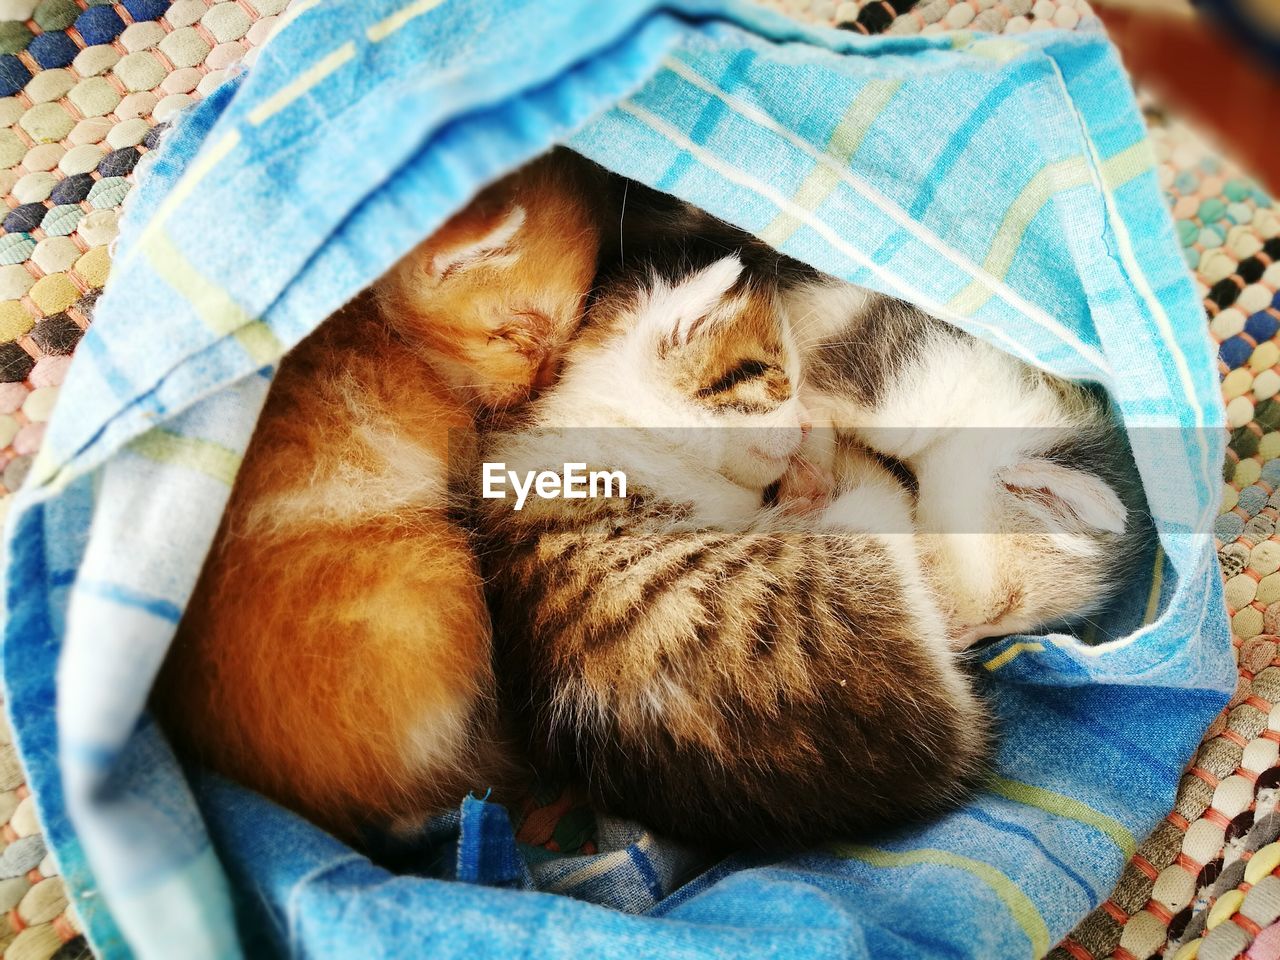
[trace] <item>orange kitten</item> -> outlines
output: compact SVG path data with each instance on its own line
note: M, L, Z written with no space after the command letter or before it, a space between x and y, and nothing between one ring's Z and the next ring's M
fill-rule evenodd
M156 711L177 744L209 766L305 814L336 833L355 839L363 826L415 818L455 806L467 792L510 782L512 770L496 728L488 614L469 536L448 515L448 475L475 454L469 438L474 413L510 408L554 375L562 347L577 327L596 263L600 234L582 188L586 163L558 150L487 189L362 297L333 317L284 359L244 461L218 535L154 692Z

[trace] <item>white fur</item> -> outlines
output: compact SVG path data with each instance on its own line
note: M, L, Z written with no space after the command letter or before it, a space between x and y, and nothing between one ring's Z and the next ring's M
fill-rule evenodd
M440 775L440 758L454 758L468 755L466 747L471 738L470 720L475 704L473 696L457 696L451 703L437 702L409 732L403 751L407 766L427 776Z
M481 264L492 266L513 264L519 260L519 251L510 251L509 247L526 220L526 212L523 206L515 205L493 229L478 239L437 253L431 262L434 278L439 279L449 272L470 269Z
M1035 586L1046 565L1058 579L1051 593L1085 613L1089 597L1103 592L1098 533L1122 533L1127 512L1117 493L1099 478L1039 457L1051 436L1059 439L1096 427L1105 413L1097 406L1055 389L1044 377L1030 376L1025 364L983 341L939 331L925 335L911 361L894 368L873 402L807 387L804 399L817 425L805 447L805 456L828 469L834 456L833 435L848 431L879 452L901 459L915 472L919 486L915 518L919 532L927 538L934 578L946 596L956 635L971 640L1039 626L1034 598L1008 613L1011 584ZM850 285L828 280L803 286L788 299L789 313L808 350L836 337L855 339L875 295ZM1040 534L1033 541L1013 534Z
M678 284L657 284L636 299L619 324L621 333L573 353L556 387L539 402L539 421L556 427L512 435L485 459L500 456L509 469L529 470L574 459L587 462L587 469L625 466L630 486L670 492L692 508L683 525L690 529L759 530L814 529L815 518L788 518L760 506L764 487L783 472L787 460L780 461L774 474L746 482L739 478L751 449L730 426L759 430L789 456L797 448L805 409L796 396L766 414L754 416L700 405L674 384L661 348L709 330L740 307L728 294L742 268L736 257L728 257ZM850 551L866 549L868 535L882 541L890 561L877 571L896 585L904 602L900 613L933 656L950 698L979 715L977 704L955 667L942 610L926 579L912 530L911 502L903 487L873 458L864 454L864 463L849 465L843 480L850 489L815 521L829 536L856 535ZM694 690L669 670L656 673L653 682L640 689L607 691L609 699L627 698L627 706L609 713L674 729L697 729L712 737L721 722ZM606 710L600 694L585 683L560 697L552 707L556 712ZM536 522L529 514L541 509L561 511L564 505L529 501L521 517ZM798 383L800 371L799 350L789 341L789 375ZM688 621L697 611L668 610L656 622ZM591 604L622 605L628 598L604 593ZM661 646L658 637L646 644L641 625L636 650ZM903 692L903 709L915 706L909 690ZM701 429L696 443L689 443L689 429ZM568 721L592 725L578 715ZM792 340L783 318L783 337Z
M333 446L344 445L349 454L324 460L328 469L309 476L303 484L256 500L243 519L244 533L268 533L294 527L307 527L317 522L349 524L426 503L443 503L447 497L448 467L434 452L389 426L379 409L366 406L356 388L342 388L342 397L351 415L351 432L345 437L331 437Z
M506 456L509 469L528 469L554 451L581 451L568 459L595 464L626 462L641 470L636 480L654 489L680 490L720 516L726 509L738 515L758 503L759 490L782 474L786 461L762 462L743 443L744 430L755 445L790 454L799 444L804 410L797 396L764 415L750 415L727 411L717 413L695 402L669 382L659 347L680 337L695 336L732 317L741 304L724 297L742 269L737 256L729 256L677 284L659 283L638 297L627 313L625 332L602 348L577 352L567 366L555 391L547 395L541 419L566 431L553 443L545 438L519 455ZM689 430L700 430L697 449L690 449ZM592 428L628 428L625 435L610 435L609 430ZM737 477L737 485L725 476Z
M848 331L850 319L864 314L875 295L867 289L850 284L832 281L802 284L788 294L787 301L788 318L794 332L805 348Z
M675 343L686 344L692 332L698 328L733 316L740 304L737 298L727 298L728 292L737 281L742 271L741 260L734 253L673 285L657 277L647 290L640 293L634 313L637 331Z
M1118 534L1125 532L1127 511L1118 495L1100 479L1062 466L1051 461L1031 459L998 471L997 476L1006 486L1034 491L1047 491L1082 522L1096 529Z

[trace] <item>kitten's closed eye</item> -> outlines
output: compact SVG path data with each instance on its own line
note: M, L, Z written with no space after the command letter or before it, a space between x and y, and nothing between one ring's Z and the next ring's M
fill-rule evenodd
M776 365L758 359L745 359L731 368L715 381L699 390L697 396L702 397L707 397L726 392L739 384L760 378L772 370L777 370Z
M513 321L492 332L488 338L489 345L506 349L514 349L529 356L538 355L545 352L547 339L553 327L552 321L544 314L538 311L529 310L517 312Z

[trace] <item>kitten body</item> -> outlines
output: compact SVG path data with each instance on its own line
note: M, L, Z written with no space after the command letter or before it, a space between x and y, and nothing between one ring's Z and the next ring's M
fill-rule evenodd
M768 278L741 278L738 257L687 242L654 277L626 271L605 285L555 387L528 409L527 427L486 437L484 457L531 469L557 468L566 459L627 474L627 499L531 500L518 513L502 500L485 501L481 519L503 701L520 708L534 762L585 784L595 803L674 837L719 848L799 845L936 812L962 797L986 754L986 713L946 647L944 621L921 574L911 539L907 492L866 456L845 471L849 489L821 513L798 518L761 506L764 488L781 476L804 434L804 413L794 390L798 359ZM898 534L884 534L886 515L898 517Z
M554 371L565 342L577 326L595 267L599 235L573 160L557 152L489 188L381 281L284 357L233 489L228 508L152 698L165 728L186 753L353 840L368 826L395 824L454 807L467 792L510 784L515 770L497 725L488 615L471 537L450 512L449 471L468 469L474 458L473 416L517 403Z
M1096 611L1120 585L1134 552L1128 545L1145 522L1140 484L1128 448L1104 398L1093 389L1052 376L912 306L830 278L820 278L787 289L787 311L804 344L805 400L816 426L804 455L824 467L830 464L834 434L852 434L879 453L903 462L914 476L917 487L915 520L957 644L962 647L986 637L1027 632L1086 617Z

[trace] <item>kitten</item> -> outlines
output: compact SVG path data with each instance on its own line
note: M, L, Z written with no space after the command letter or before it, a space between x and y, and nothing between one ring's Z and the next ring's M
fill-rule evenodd
M909 305L827 277L790 286L785 295L789 317L804 343L805 401L817 425L804 454L824 471L830 463L831 430L854 433L866 445L905 464L917 482L916 524L958 648L988 637L1029 632L1089 617L1125 582L1127 569L1138 553L1130 547L1148 523L1136 467L1104 397L1096 390L1049 375Z
M369 293L341 311L284 358L238 476L226 514L155 690L153 705L178 746L211 767L306 815L339 835L355 841L366 826L409 821L456 805L468 791L510 783L514 770L496 726L489 620L469 533L450 516L449 475L474 459L473 414L516 404L554 372L565 343L577 327L596 265L599 230L581 186L582 165L557 151L491 187L413 252Z
M815 427L780 486L779 501L795 512L821 507L829 499L835 427L893 459L917 494L917 523L931 578L940 594L955 645L962 648L988 637L1033 631L1085 620L1106 603L1142 555L1130 547L1149 527L1139 479L1123 436L1099 392L1034 370L1015 358L911 306L825 276L694 207L635 184L628 185L626 212L634 225L623 248L642 258L674 236L695 237L720 250L740 249L755 271L773 277L802 348L802 397Z
M628 479L625 499L530 499L516 512L508 500L481 500L482 563L489 586L503 703L520 712L534 763L584 784L595 804L677 838L714 848L795 846L932 814L960 800L981 769L988 750L986 712L945 644L945 624L921 573L911 540L910 497L868 456L846 469L849 488L821 513L795 518L761 506L764 489L781 477L804 435L806 421L797 396L798 358L769 274L746 274L736 254L724 255L724 235L695 241L686 235L648 278L626 269L605 282L568 354L560 381L526 410L525 429L507 429L484 438L484 459L523 473L583 460L591 470L622 470ZM898 533L883 534L892 516Z

